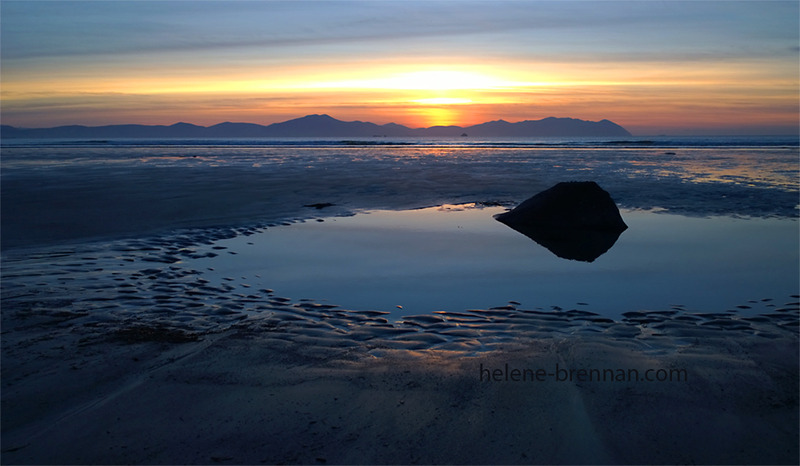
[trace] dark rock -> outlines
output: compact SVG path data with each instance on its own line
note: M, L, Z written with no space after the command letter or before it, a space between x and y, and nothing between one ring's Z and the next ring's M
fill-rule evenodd
M609 194L594 182L562 182L528 199L512 210L496 216L497 220L509 225L533 225L551 228L570 228L617 231L622 232L628 227L623 221L616 205Z
M325 202L327 203L321 203L307 204L303 206L306 207L319 209L323 209L329 207L335 206L335 204Z
M170 328L158 325L151 326L145 325L139 325L117 330L113 336L122 341L128 343L154 342L177 343L182 343L198 341L200 339L197 333L189 332L175 328Z
M497 220L529 237L558 256L567 259L591 262L611 248L627 226L624 222L615 203L609 194L594 182L563 182L528 199L512 210L495 216Z

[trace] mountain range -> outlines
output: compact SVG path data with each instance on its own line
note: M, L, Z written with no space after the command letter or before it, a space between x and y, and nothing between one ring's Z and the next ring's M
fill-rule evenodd
M359 121L341 121L330 116L316 114L266 126L250 123L237 123L227 122L207 127L182 122L171 125L143 125L131 124L100 126L87 126L75 125L46 128L21 128L5 125L0 126L0 138L222 138L331 137L541 137L603 137L632 136L624 128L608 120L588 121L578 119L549 117L539 120L528 120L515 123L499 120L466 127L454 126L436 126L425 128L411 128L393 123L381 125Z

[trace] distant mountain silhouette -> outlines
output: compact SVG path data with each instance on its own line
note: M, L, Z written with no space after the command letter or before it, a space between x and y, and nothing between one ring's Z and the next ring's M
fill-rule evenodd
M494 121L472 126L464 129L470 136L486 137L559 137L594 136L632 136L629 132L622 127L606 119L596 122L577 119L549 117L541 120L528 120L516 123L512 123L502 120Z
M171 125L116 125L91 127L76 125L47 128L18 128L6 125L0 126L0 138L77 138L81 139L146 138L253 138L298 137L459 137L465 135L472 137L573 137L590 136L601 137L632 136L622 127L606 119L597 122L577 119L551 117L540 120L528 120L515 123L499 120L466 127L454 126L437 126L426 128L411 128L393 123L382 125L359 121L344 122L327 115L316 114L266 126L250 123L238 123L226 122L206 127L181 122Z

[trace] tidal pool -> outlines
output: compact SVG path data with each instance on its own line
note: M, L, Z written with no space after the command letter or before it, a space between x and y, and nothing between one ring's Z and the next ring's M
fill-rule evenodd
M217 245L233 253L188 261L210 281L221 283L232 278L247 280L250 286L272 288L277 295L336 305L346 309L390 311L392 317L446 310L486 309L514 302L527 309L583 309L617 319L625 311L681 309L702 312L736 311L745 314L763 312L786 303L798 290L798 220L719 217L691 217L648 211L622 210L622 216L629 227L611 248L593 262L566 260L492 218L505 209L467 204L401 211L372 211L349 217L336 217L269 228L261 233L219 241Z

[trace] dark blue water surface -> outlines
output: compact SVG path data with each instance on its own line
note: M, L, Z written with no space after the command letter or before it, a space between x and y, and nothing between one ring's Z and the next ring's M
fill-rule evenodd
M219 243L235 253L189 263L213 283L223 284L228 276L257 287L270 287L280 294L334 304L350 309L390 311L395 317L441 310L487 309L514 301L526 309L584 309L618 319L623 311L679 309L702 312L763 312L786 303L790 295L798 292L798 221L791 219L699 218L645 211L622 211L628 227L610 250L591 263L563 259L492 218L503 208L484 208L466 205L406 211L378 211L350 217L271 228L257 235L226 240Z

